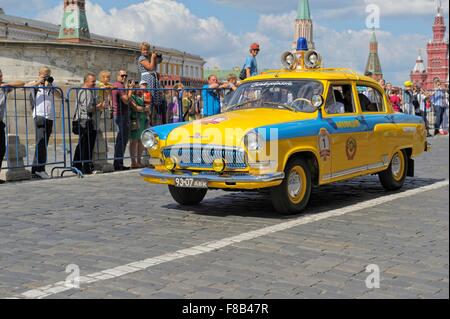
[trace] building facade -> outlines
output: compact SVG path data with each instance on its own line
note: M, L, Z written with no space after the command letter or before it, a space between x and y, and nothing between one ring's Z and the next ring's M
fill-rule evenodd
M315 47L313 35L313 22L311 18L310 11L309 0L299 0L298 5L297 13L297 17L295 21L295 27L293 47L295 50L297 46L297 41L301 36L307 40L309 49L314 49Z
M437 6L437 11L432 29L433 33L433 38L427 44L427 64L426 68L417 61L415 66L410 75L413 83L426 89L431 91L434 87L434 80L439 79L443 84L448 85L449 81L449 44L448 39L445 39L446 27L441 3L439 2Z
M378 42L375 33L373 29L370 42L369 49L369 56L366 64L365 73L369 73L370 72L377 81L383 79L383 74L381 66L381 64L378 52Z
M427 77L428 77L426 68L422 57L421 50L419 50L419 55L417 59L416 58L416 63L411 73L411 81L416 85L422 87L424 87L425 82L427 81Z
M61 25L57 25L40 21L7 15L4 11L0 8L0 67L3 71L6 80L17 79L28 81L34 80L41 66L49 66L52 70L53 75L59 85L74 85L81 84L84 74L88 72L98 73L104 69L114 72L125 68L134 79L138 79L137 60L140 53L139 47L141 43L97 35L90 33L85 13L85 0L64 0L65 8ZM179 50L155 46L151 49L163 53L163 63L158 66L158 71L166 84L181 82L185 84L200 86L203 82L203 72L205 61L202 57Z

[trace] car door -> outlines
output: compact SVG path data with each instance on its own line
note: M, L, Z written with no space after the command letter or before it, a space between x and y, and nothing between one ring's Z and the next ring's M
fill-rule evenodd
M396 135L397 127L393 120L393 116L388 112L387 99L380 89L374 85L369 83L357 83L358 99L359 108L360 108L363 119L367 125L368 129L368 142L369 144L368 155L370 159L368 163L368 169L375 169L386 166L389 163L391 154L392 153L396 143Z
M353 175L353 174L363 172L367 169L368 159L367 153L368 149L368 127L358 110L356 98L357 94L355 84L351 82L331 82L328 88L325 106L323 109L323 119L327 124L331 138L331 173L328 178L334 180Z

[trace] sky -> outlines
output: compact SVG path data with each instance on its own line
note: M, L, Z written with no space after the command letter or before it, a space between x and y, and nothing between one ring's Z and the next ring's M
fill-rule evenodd
M243 65L250 43L260 42L261 50L258 60L260 69L280 67L280 57L283 52L291 49L294 32L294 22L298 0L123 0L119 1L103 0L87 0L87 15L91 32L134 41L147 41L155 45L173 48L200 55L207 61L207 67L217 67L225 69ZM427 41L432 37L432 25L436 11L436 0L310 0L311 13L314 24L314 40L318 51L322 54L326 67L348 67L363 73L367 61L371 27L375 24L379 47L381 63L386 80L398 85L407 80L417 58L419 49L423 49L423 58L427 58L425 51ZM0 5L8 14L42 20L57 24L61 23L63 8L63 0L0 0ZM447 27L448 25L448 1L442 1ZM379 24L373 17L379 17Z

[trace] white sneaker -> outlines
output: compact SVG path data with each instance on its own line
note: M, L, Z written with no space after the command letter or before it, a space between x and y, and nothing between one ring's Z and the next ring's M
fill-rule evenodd
M36 175L41 179L45 179L43 180L50 179L49 175L44 171L42 172L35 172L35 176Z

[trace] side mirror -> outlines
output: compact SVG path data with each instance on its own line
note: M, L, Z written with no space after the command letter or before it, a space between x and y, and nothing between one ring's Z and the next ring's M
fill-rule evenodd
M320 110L324 103L324 97L323 99L322 95L316 94L318 95L314 95L311 99L311 103L315 109L316 110Z

